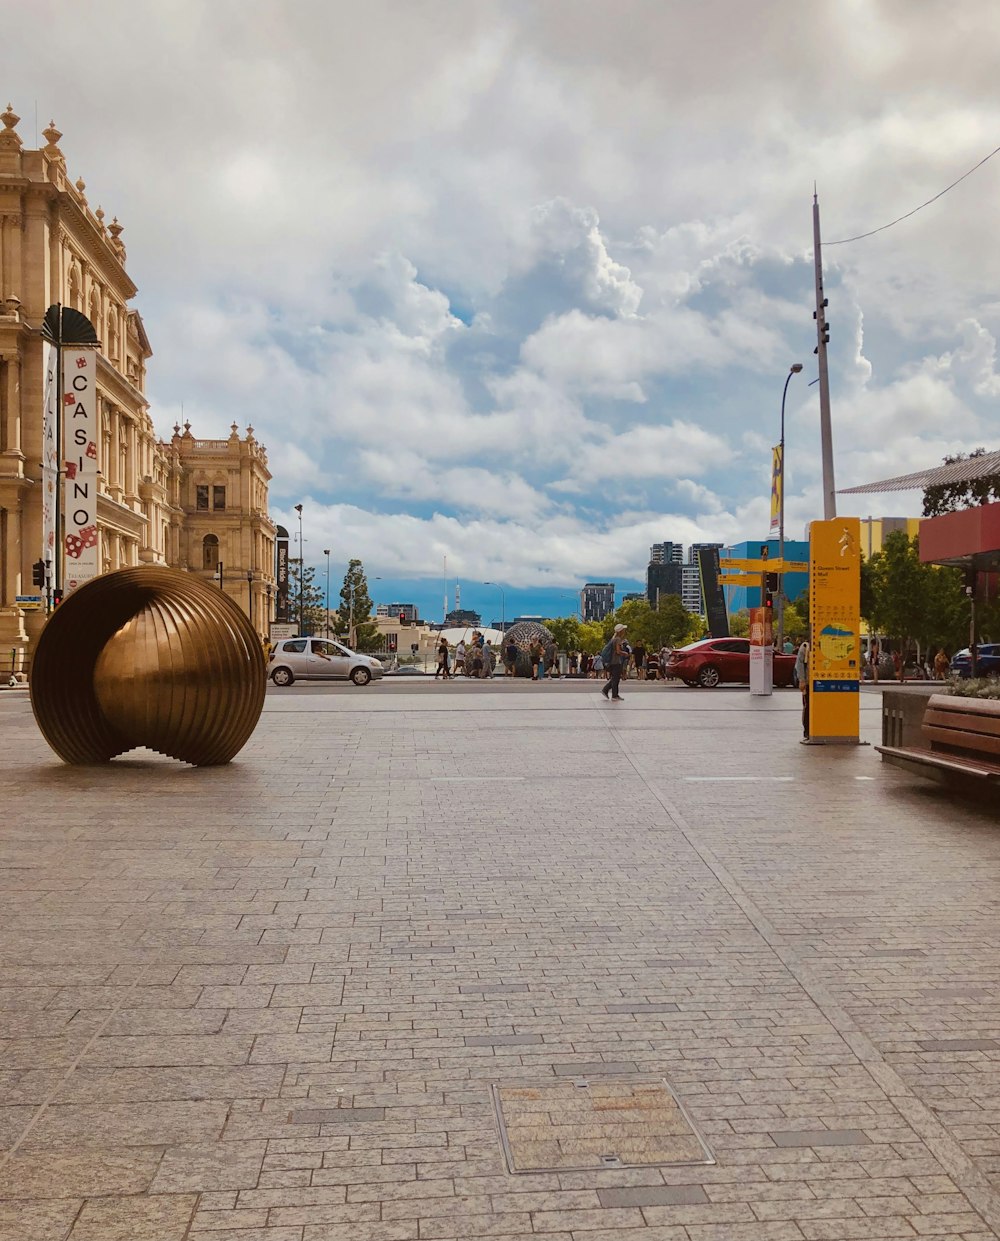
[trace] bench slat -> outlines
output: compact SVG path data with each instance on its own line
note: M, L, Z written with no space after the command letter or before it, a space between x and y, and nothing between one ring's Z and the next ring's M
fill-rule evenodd
M922 723L948 728L959 728L976 733L1000 736L1000 714L995 716L969 712L944 711L936 708L926 707Z
M876 752L931 767L935 767L963 774L971 775L991 781L1000 781L1000 767L965 759L955 756L945 755L940 752L913 748L876 746Z
M934 694L928 700L925 709L938 709L952 712L972 714L979 716L1000 716L1000 700L992 699L970 698L944 694Z
M961 750L969 750L988 755L995 756L1000 760L1000 737L992 736L949 728L942 729L925 724L921 727L923 736L932 742Z

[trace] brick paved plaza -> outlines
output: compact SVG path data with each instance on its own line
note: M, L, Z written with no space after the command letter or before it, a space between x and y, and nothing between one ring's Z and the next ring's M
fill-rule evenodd
M921 1237L973 1241L1000 1236L1000 826L993 815L880 763L872 748L802 748L795 692L755 701L745 692L630 686L620 707L603 704L591 684L454 686L386 682L368 689L299 687L272 692L249 747L226 769L196 770L145 755L97 769L65 768L46 750L22 691L0 694L2 973L0 977L0 1241L415 1241L504 1237L551 1241L832 1241ZM862 695L864 737L877 741L880 697ZM663 1086L664 1078L688 1111L694 1135ZM505 1106L507 1151L501 1142L494 1100Z

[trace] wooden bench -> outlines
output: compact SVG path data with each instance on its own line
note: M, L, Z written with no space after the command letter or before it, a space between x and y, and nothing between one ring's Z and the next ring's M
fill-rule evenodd
M875 748L885 759L901 760L943 773L977 778L990 782L1000 782L1000 700L966 698L936 693L927 700L921 724L922 745L889 746L884 744Z

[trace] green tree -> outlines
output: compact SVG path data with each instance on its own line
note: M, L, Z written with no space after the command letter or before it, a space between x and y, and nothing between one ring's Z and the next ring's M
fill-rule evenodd
M585 621L579 623L578 638L579 649L593 655L601 651L607 640L604 634L604 627L602 622L594 621Z
M545 626L552 634L558 647L562 651L579 650L581 624L578 618L574 616L547 619L543 622Z
M918 538L909 538L903 531L895 531L886 537L882 550L870 558L870 599L865 603L871 614L866 618L875 632L884 634L905 649L908 642L916 641L919 655L939 645L951 650L963 642L963 633L967 634L969 610L960 571L920 562Z
M954 511L982 505L1000 499L1000 473L990 473L979 478L935 485L925 489L923 499L923 516L935 516ZM966 460L972 461L988 454L984 447L979 447L967 455L961 453L945 457L942 462L946 465L956 464Z
M786 637L790 637L794 640L805 637L809 630L809 602L808 591L804 591L793 601L786 603L784 613L784 629Z
M290 617L302 635L323 635L326 631L326 616L324 595L321 589L314 584L315 570L312 566L307 566L302 574L298 560L289 562L289 578L288 597Z
M646 599L628 600L602 622L605 641L610 637L616 623L624 623L628 628L628 636L631 646L641 641L647 648L657 650L664 646L679 646L693 640L705 631L701 617L685 609L678 595L661 594L658 609L652 609Z
M336 621L338 632L345 635L350 648L361 651L378 650L383 643L377 625L371 618L373 604L368 591L368 584L361 560L351 558L340 593L340 605L337 611Z
M730 615L730 634L734 637L749 637L749 624L750 618L749 609L743 607Z

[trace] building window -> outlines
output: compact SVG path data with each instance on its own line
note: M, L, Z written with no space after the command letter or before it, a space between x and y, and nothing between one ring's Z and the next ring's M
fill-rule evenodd
M225 486L213 485L213 510L217 511L224 510L226 506L226 490Z
M204 536L203 543L203 569L215 570L218 566L219 560L219 541L217 536L211 534Z
M208 511L209 507L209 489L208 485L196 485L196 509L200 511Z

